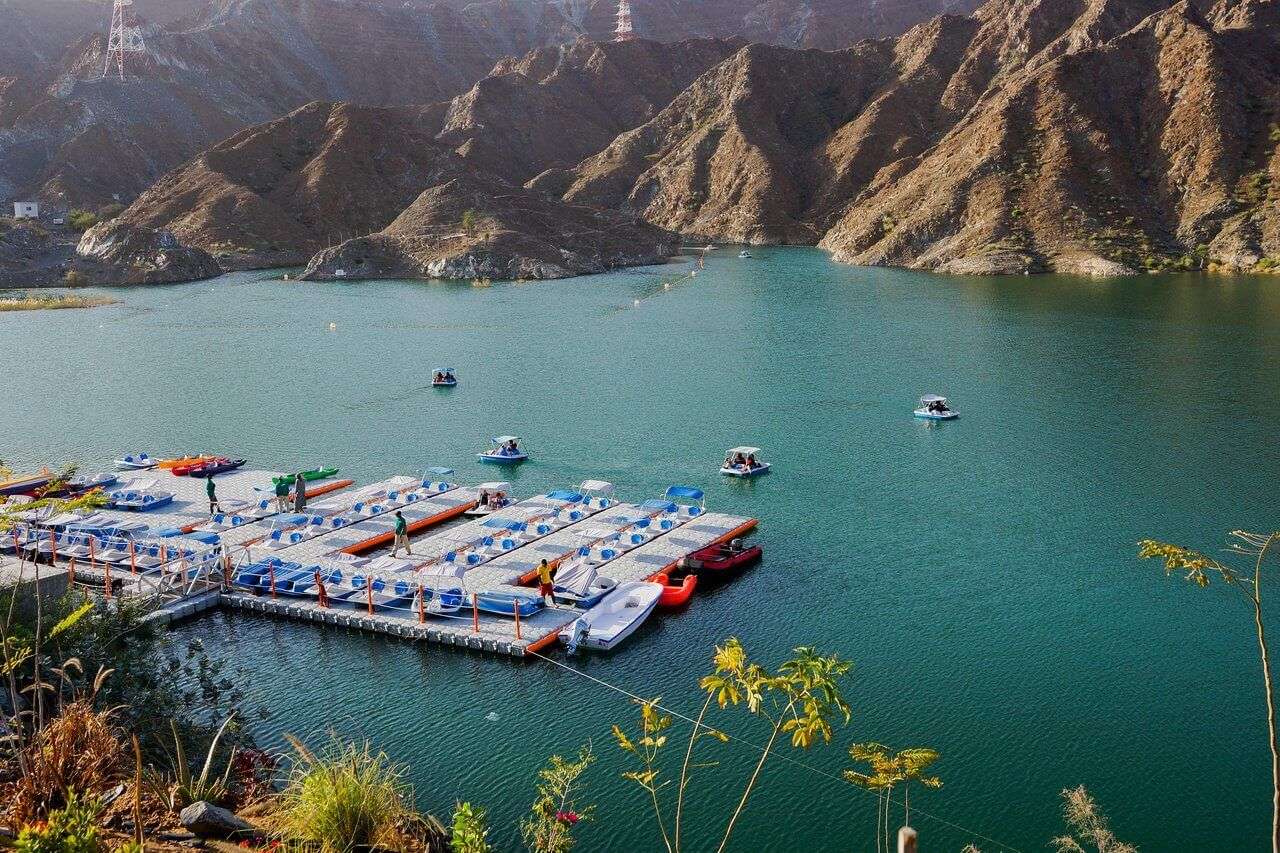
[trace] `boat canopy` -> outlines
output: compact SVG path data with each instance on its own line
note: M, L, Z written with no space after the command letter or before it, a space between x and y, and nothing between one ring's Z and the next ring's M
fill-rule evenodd
M594 493L602 495L609 495L613 493L615 487L611 482L599 480L588 480L582 482L579 487L579 491L585 493Z
M946 397L934 394L929 394L921 396L920 401L923 404L927 404L935 402L941 402L945 403L947 398Z
M674 512L678 510L678 505L671 501L660 499L650 499L645 501L641 505L643 508L668 512Z
M442 373L453 373L455 368L450 367L438 367L435 372Z
M569 502L579 502L583 499L583 495L577 492L570 490L556 490L546 494L545 497L548 499Z
M503 481L494 481L479 484L476 488L483 491L508 491L511 487L511 483Z
M501 436L496 436L492 438L492 442L499 444L505 444L512 441L518 442L521 439L517 436L511 435L503 435Z
M699 501L704 498L704 492L694 487L682 486L677 486L673 485L666 490L665 495L668 499L681 498L686 498L692 500Z
M740 454L745 456L750 455L755 455L761 453L761 448L757 447L743 446L732 448L726 452L726 455L733 455Z

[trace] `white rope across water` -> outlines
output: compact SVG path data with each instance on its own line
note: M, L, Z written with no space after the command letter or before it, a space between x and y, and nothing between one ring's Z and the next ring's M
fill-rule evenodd
M939 824L979 840L990 843L1011 853L1023 853L1020 849L948 820L914 806L911 810L913 815L920 815ZM538 658L638 702L648 702L649 700L623 688L586 673L560 661L533 651L525 651L529 655ZM823 777L843 784L868 796L873 793L840 776L803 762L783 752L769 750L770 755ZM702 723L701 728L720 732L730 741L741 744L761 753L766 752L764 747L744 738L726 732L723 728ZM698 725L696 720L674 709L659 703L655 707L691 725Z

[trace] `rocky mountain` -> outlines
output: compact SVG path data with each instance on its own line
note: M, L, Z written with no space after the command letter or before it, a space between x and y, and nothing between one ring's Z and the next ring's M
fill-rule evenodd
M636 211L652 223L701 239L767 243L816 241L842 261L964 272L1074 271L1108 273L1144 268L1250 267L1280 254L1271 184L1277 168L1280 57L1274 0L1223 0L1209 9L1163 0L992 0L973 17L941 16L892 41L865 42L835 53L804 52L751 44L693 83L657 115L573 168L539 176L532 185L578 203Z
M66 205L97 206L116 197L129 200L171 167L245 127L268 121L313 100L344 101L376 106L433 103L464 93L503 59L543 47L611 37L617 0L136 0L148 53L131 66L127 80L103 79L105 36L110 16L109 0L0 0L0 157L0 198L31 197ZM666 41L718 35L799 45L841 46L858 37L898 32L937 11L972 4L975 0L916 0L902 5L876 0L633 0L636 32ZM681 60L672 70L672 80L686 85ZM616 123L593 128L592 141ZM655 80L662 69L645 71Z
M80 248L88 250L113 232L169 234L181 246L216 256L223 267L311 261L309 274L473 274L480 233L513 249L484 269L512 275L560 275L650 256L675 233L697 241L818 244L843 261L965 273L1056 271L1107 274L1170 268L1270 269L1280 266L1280 233L1273 180L1280 168L1280 17L1275 0L1218 0L1198 6L1169 0L991 0L973 16L942 15L894 39L871 40L834 52L715 40L666 45L642 41L547 48L502 63L466 93L435 105L360 115L343 106L317 105L239 135L171 174ZM605 227L635 229L639 219L658 229L614 240ZM460 228L466 210L486 216L484 228ZM556 267L556 255L578 259Z
M78 253L90 271L133 283L208 277L223 269L308 264L307 277L558 277L657 261L674 251L675 237L628 214L592 210L537 193L478 168L436 139L447 106L382 108L316 102L273 122L243 131L160 180L119 217L90 229L81 240Z

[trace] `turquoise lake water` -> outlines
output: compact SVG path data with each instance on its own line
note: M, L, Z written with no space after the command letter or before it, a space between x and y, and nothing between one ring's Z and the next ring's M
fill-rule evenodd
M1147 277L1106 282L1058 277L967 279L838 266L813 249L759 249L751 261L718 251L695 279L687 263L563 281L478 287L414 282L299 283L256 272L188 285L114 291L124 304L95 310L0 314L7 368L0 379L0 457L20 466L78 458L93 468L125 451L219 450L283 469L331 461L362 481L445 463L469 483L491 476L471 456L493 433L518 432L535 459L512 474L520 494L601 477L638 500L678 482L706 487L710 508L760 517L765 563L677 615L656 617L615 654L572 659L583 672L693 714L713 643L735 634L765 662L807 643L856 661L847 689L854 717L829 746L774 763L736 834L735 850L863 850L873 847L873 798L829 776L849 765L845 747L858 739L938 748L944 789L912 796L924 850L1040 850L1061 828L1058 791L1084 782L1105 807L1119 836L1147 850L1260 849L1268 840L1269 784L1263 699L1248 610L1225 589L1196 590L1135 559L1135 540L1148 535L1217 550L1230 528L1274 529L1280 461L1274 421L1280 410L1280 279ZM217 613L178 630L247 668L246 691L273 710L258 735L275 746L285 731L321 737L325 726L368 739L410 765L421 805L445 814L459 797L489 805L495 844L514 850L537 768L547 755L593 741L599 760L588 776L600 819L583 830L583 850L657 849L661 845L608 726L635 718L625 698L547 663L526 664L255 617ZM695 777L690 849L712 849L752 752L726 745L723 767ZM724 448L758 443L776 473L753 483L723 481L715 472ZM942 425L912 419L916 396L944 392L963 416ZM456 366L462 387L448 393L428 387L432 368ZM747 739L763 740L750 719L731 712L717 724Z

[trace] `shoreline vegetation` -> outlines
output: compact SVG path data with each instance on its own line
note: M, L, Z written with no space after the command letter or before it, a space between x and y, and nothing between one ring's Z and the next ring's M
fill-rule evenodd
M327 743L314 748L286 731L287 753L259 750L245 721L264 714L237 688L225 664L212 661L197 641L175 650L165 630L145 618L155 600L67 582L65 575L18 547L4 562L8 584L0 589L0 850L34 853L179 852L192 846L218 850L420 853L495 853L484 804L458 801L448 823L418 809L408 767L392 759L384 748L330 731ZM676 853L691 846L685 829L694 823L719 835L718 853L727 853L740 817L765 794L762 783L791 755L841 744L852 764L837 777L822 772L813 785L844 784L876 799L875 850L917 850L918 833L910 824L911 792L942 788L937 749L843 740L855 712L851 695L852 660L802 645L777 664L754 659L738 639L730 636L709 655L710 669L692 692L703 700L695 719L670 709L661 698L635 699L633 720L611 726L614 771L644 792L648 843L633 834L628 847ZM612 820L608 803L590 803L587 791L598 756L588 741L574 757L554 756L511 783L531 787L531 805L516 829L529 853L571 853L582 825ZM1238 569L1186 548L1144 539L1138 556L1162 560L1165 572L1204 588L1212 578L1244 594L1255 618L1264 679L1273 767L1280 768L1268 648L1263 633L1260 582L1280 536L1234 532L1232 551L1249 561ZM1136 853L1137 848L1118 839L1094 798L1082 786L1061 790L1066 833L1047 842L1058 853ZM56 513L91 512L107 504L101 489L61 499L78 468L68 464L30 502L0 502L0 539L37 508ZM700 794L725 787L735 792L736 806L717 815ZM1001 847L999 826L978 831L950 822L960 835ZM751 755L750 769L720 758L732 749ZM1280 806L1274 814L1273 850L1280 850ZM982 853L973 842L964 853Z
M40 294L28 292L18 295L5 295L0 292L0 312L71 309L100 307L115 304L119 304L120 300L100 295L64 294Z

